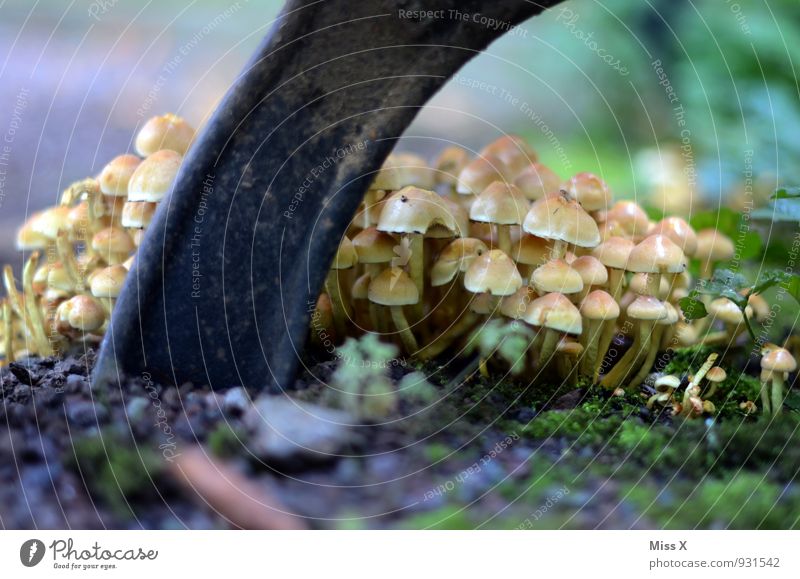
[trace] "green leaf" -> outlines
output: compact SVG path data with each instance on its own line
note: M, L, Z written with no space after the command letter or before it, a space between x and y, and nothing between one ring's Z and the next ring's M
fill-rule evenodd
M771 197L771 199L796 199L800 198L800 187L789 187L785 188L780 188L775 191Z
M698 299L691 297L684 297L679 300L679 304L686 320L694 320L706 317L708 313L703 302Z

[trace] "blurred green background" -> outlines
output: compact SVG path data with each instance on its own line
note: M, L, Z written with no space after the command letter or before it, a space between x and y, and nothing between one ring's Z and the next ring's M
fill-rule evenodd
M688 214L725 205L737 211L761 206L775 186L800 182L797 160L800 143L800 102L796 66L800 66L800 24L797 0L570 0L510 32L467 66L424 109L399 146L432 155L450 141L475 149L506 131L522 133L534 144L543 160L564 177L585 169L605 176L618 196L635 198L655 208ZM0 170L4 171L0 193L0 247L9 260L14 229L28 213L52 202L67 183L98 171L108 159L129 148L136 127L153 114L174 111L201 125L277 16L281 2L216 0L143 2L104 0L66 2L13 0L0 3L0 133L13 136Z

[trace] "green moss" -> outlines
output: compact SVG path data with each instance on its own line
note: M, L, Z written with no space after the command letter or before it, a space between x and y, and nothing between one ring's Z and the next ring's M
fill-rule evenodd
M477 526L476 522L471 521L468 509L463 509L459 506L447 505L436 510L420 513L412 516L404 520L401 526L406 529L437 530L469 530L473 529Z
M449 446L439 443L430 443L425 446L424 450L427 460L431 463L436 463L445 459L451 454L452 450Z
M674 350L672 357L664 368L664 373L679 376L683 376L688 373L696 371L715 350L710 347L702 345L696 345L685 348L678 348Z
M213 454L219 457L230 457L239 454L242 448L243 442L246 438L244 434L234 429L227 423L220 423L209 435L208 440L208 444Z

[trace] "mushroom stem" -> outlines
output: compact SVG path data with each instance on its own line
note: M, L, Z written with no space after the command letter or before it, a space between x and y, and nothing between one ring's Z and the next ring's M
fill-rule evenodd
M617 268L608 268L608 274L609 292L615 301L619 302L621 297L624 284L624 270Z
M39 262L39 252L34 252L24 266L22 279L23 287L24 305L31 320L33 331L33 337L37 345L38 353L42 356L50 356L55 353L47 336L45 321L33 290L33 280L34 274Z
M2 311L4 332L3 336L4 354L5 362L8 363L15 361L15 358L13 348L13 316L11 307L7 298L2 301Z
M421 359L431 359L436 357L449 347L453 342L472 328L478 318L473 312L469 311L469 307L474 295L470 293L462 315L442 333L437 336L434 341L428 344L421 350L420 355Z
M417 288L419 296L419 302L412 306L413 317L416 319L421 319L423 315L424 293L424 239L422 234L408 234L410 251L411 253L408 265L408 272L410 277L414 282Z
M343 340L346 335L346 324L345 322L347 310L341 292L338 277L338 270L331 269L328 274L325 284L325 288L331 302L331 308L334 321L334 328L337 334L338 340Z
M551 249L551 259L555 260L558 259L563 259L566 254L568 247L568 242L558 239L553 240L553 245Z
M417 352L418 346L415 336L411 331L402 306L391 306L390 309L392 319L397 329L406 352L411 355Z
M771 406L772 414L775 415L781 414L784 400L784 380L782 375L778 372L773 372L771 380L772 384L771 401Z
M557 347L559 338L558 332L546 327L543 341L541 345L539 359L539 364L540 368L545 366L554 353Z
M601 382L603 386L612 389L619 387L632 370L636 367L636 363L646 351L647 346L654 321L643 320L639 322L639 331L632 345L622 358L616 363L609 373L605 376Z
M68 239L66 231L60 231L57 237L56 248L58 257L66 273L72 284L74 289L79 294L85 290L85 285L82 277L78 272L80 268L77 262L72 245Z
M509 256L511 253L511 243L510 226L498 224L496 226L497 232L498 248Z
M771 403L769 391L768 389L769 385L768 381L764 380L762 376L760 392L760 396L763 410L764 414L771 414Z
M630 388L636 388L642 383L649 373L654 364L665 327L664 325L657 325L652 333L648 351L642 365L637 373L630 383Z
M586 325L585 330L581 337L581 343L584 347L584 353L580 361L580 371L581 375L592 375L596 365L600 344L602 327L604 322L595 320L586 320Z

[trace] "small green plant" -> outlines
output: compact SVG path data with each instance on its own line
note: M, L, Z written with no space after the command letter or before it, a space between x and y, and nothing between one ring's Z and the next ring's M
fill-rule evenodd
M477 351L483 360L488 360L496 356L507 364L512 375L519 375L525 369L527 352L534 338L534 332L530 327L517 321L510 321L498 319L493 319L481 325L473 332L467 348L469 352Z

